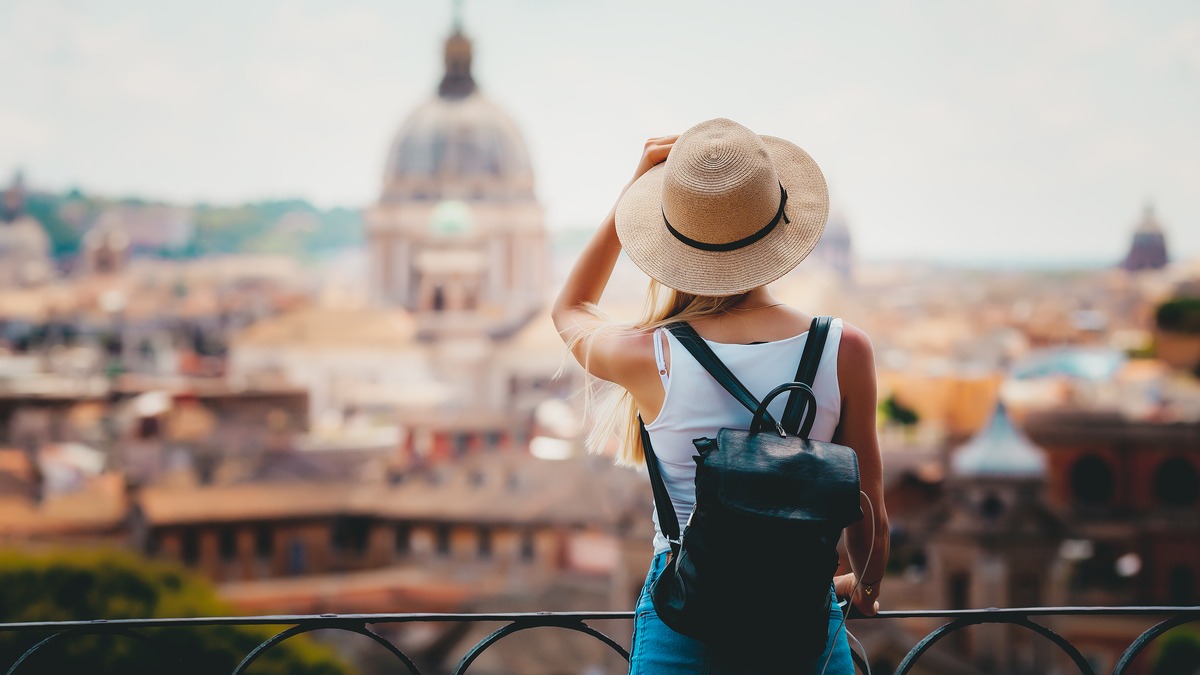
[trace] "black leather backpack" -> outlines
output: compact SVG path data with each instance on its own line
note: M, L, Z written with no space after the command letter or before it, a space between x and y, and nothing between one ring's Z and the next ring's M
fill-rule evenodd
M863 517L859 499L859 471L856 453L849 447L807 439L816 417L816 401L811 389L829 329L830 316L813 320L795 380L776 387L759 403L686 322L667 327L680 342L729 393L755 415L750 430L721 429L715 438L696 438L696 504L682 535L645 426L640 431L661 529L671 545L672 558L650 591L659 619L675 631L735 653L740 661L764 666L793 664L822 655L826 647L830 612L830 584L838 566L837 544L843 528ZM790 392L782 423L777 423L766 410L771 401L782 392Z

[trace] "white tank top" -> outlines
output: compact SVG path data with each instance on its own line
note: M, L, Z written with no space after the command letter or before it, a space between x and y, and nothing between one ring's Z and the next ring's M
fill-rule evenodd
M654 335L656 359L665 390L665 397L659 416L646 427L682 532L694 506L696 465L692 457L697 454L691 439L715 436L720 428L749 428L753 415L715 381L669 331L659 329ZM781 383L792 381L808 336L808 332L784 340L755 344L729 344L706 341L716 355L759 401ZM843 325L841 319L833 319L812 388L817 402L817 415L810 434L812 440L831 441L840 420L841 397L837 374L837 357ZM653 514L656 533L654 539L655 554L669 550L669 545L662 533L656 509ZM775 419L782 419L788 395L780 394L767 409ZM664 335L668 342L672 368L667 376L661 347Z

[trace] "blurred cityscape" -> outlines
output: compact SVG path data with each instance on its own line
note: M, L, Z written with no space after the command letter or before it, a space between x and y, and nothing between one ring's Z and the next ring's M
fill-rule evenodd
M215 583L221 596L243 613L596 610L632 608L651 557L651 496L646 476L581 450L581 370L566 355L548 315L548 303L588 232L546 232L524 141L515 123L475 87L469 38L457 30L445 43L445 74L435 95L410 114L391 146L378 200L360 212L282 200L229 207L156 203L41 191L17 173L4 190L0 227L0 545L34 551L71 547L116 547L189 567ZM807 311L843 317L873 336L880 383L880 427L893 546L883 598L887 609L1200 603L1200 260L1176 260L1168 249L1172 229L1197 225L1160 222L1152 205L1129 204L1129 252L1106 268L992 270L910 263L864 263L854 256L852 224L834 214L816 253L772 288L778 298ZM1013 626L982 626L948 641L920 665L928 673L1043 673L1062 667L1053 645ZM476 666L490 672L620 672L625 667L602 645L531 633L498 645ZM1123 618L1059 617L1048 623L1104 672L1145 626ZM444 624L391 629L395 642L436 672L486 630ZM878 672L889 672L931 624L916 620L853 627ZM624 259L602 304L616 317L634 316L647 279Z

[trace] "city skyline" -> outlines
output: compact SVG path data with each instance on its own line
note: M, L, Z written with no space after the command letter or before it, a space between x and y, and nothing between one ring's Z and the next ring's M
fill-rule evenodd
M868 258L913 258L939 261L1072 264L1120 260L1146 201L1155 203L1174 260L1200 254L1200 198L1193 194L1200 172L1200 134L1190 122L1200 108L1200 13L1188 7L1081 3L930 9L883 1L866 9L752 3L735 9L667 3L594 7L515 1L467 4L464 25L477 46L474 70L483 92L511 113L527 139L550 229L582 228L599 221L627 178L645 135L680 131L705 117L729 116L758 131L788 137L809 150L825 170L836 208L850 221L859 253ZM33 186L187 202L302 197L324 205L365 206L377 198L385 148L411 109L431 95L441 70L439 45L449 31L451 5L276 3L244 9L230 2L195 11L134 1L98 9L64 3L11 3L0 9L0 57L26 65L0 76L0 172L24 167Z

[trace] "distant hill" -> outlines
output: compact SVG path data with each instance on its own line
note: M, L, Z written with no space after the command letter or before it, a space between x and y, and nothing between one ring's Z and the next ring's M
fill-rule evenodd
M25 209L42 224L51 239L54 257L71 258L79 252L84 234L104 218L126 222L137 252L184 258L226 253L284 253L307 257L342 248L361 246L364 242L364 226L358 209L338 208L322 210L303 200L274 200L227 206L205 204L174 205L137 199L113 199L86 195L74 189L68 193L30 192L25 194ZM155 237L156 221L161 219L174 230L169 236Z
M194 208L195 224L194 236L185 253L192 256L219 253L268 253L315 254L336 249L361 246L365 241L363 223L358 210L343 208L320 210L303 200L257 202L231 207L200 205Z

